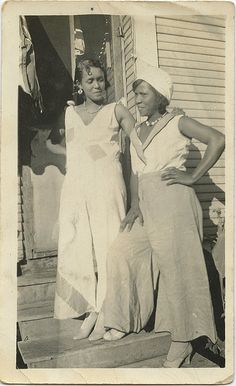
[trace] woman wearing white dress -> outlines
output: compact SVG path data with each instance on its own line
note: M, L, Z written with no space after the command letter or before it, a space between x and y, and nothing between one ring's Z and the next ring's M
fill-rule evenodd
M126 191L120 161L120 127L129 135L134 126L134 119L127 109L121 104L112 103L105 105L105 99L107 84L105 73L99 62L92 60L83 60L76 69L76 81L78 85L78 93L84 97L84 103L79 105L71 105L66 109L65 120L65 135L66 149L60 145L54 145L48 140L47 145L53 152L66 154L66 174L61 194L59 224L58 266L57 271L54 317L59 319L74 318L85 315L83 323L75 339L82 339L90 336L91 340L100 339L104 332L102 319L97 317L104 299L106 290L106 258L109 247L118 234L120 225L126 214ZM131 204L131 213L136 210ZM92 334L90 334L96 322L96 325Z
M170 331L172 343L164 367L180 367L184 361L190 358L192 352L191 341L202 335L209 337L213 342L217 341L207 273L202 248L202 217L201 208L192 186L213 166L220 156L224 148L224 136L215 130L183 115L174 116L165 110L171 99L173 86L169 75L161 69L147 66L133 85L137 106L141 116L146 116L147 120L135 128L131 134L131 154L133 171L138 177L139 201L144 220L144 225L134 224L131 231L120 233L110 249L107 260L107 294L104 304L104 325L110 329L103 337L107 340L116 340L131 332L139 332L146 324L153 310L153 294L159 273L155 332ZM188 155L191 138L195 138L207 145L204 156L192 173L186 172L185 163Z

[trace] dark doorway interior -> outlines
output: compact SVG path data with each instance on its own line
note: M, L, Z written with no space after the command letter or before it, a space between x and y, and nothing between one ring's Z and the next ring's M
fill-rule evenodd
M52 127L57 128L59 119L63 112L67 100L71 99L72 91L72 77L70 72L71 66L70 32L69 25L69 17L65 16L54 16L56 17L44 16L40 17L36 16L28 16L26 19L34 47L37 73L43 100L44 110L42 114L37 110L31 97L19 87L18 108L18 127L19 149L19 173L21 176L21 169L23 165L31 165L31 152L30 145L32 140L38 132L33 129Z

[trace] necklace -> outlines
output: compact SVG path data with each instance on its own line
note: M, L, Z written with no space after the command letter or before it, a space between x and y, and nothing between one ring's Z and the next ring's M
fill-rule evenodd
M163 118L167 113L166 111L165 113L155 120L151 122L148 120L145 121L145 122L148 127L153 126Z
M97 110L92 112L88 110L86 106L85 101L84 102L84 109L85 109L87 113L91 114L95 114L96 113L100 110L101 110L101 108L105 105L102 104Z

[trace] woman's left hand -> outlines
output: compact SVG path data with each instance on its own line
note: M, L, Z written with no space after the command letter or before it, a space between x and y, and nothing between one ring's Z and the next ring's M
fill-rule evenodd
M174 167L170 167L163 170L163 171L161 174L161 179L164 181L168 181L166 185L179 184L190 186L195 182L192 176L188 173L184 171L182 171Z

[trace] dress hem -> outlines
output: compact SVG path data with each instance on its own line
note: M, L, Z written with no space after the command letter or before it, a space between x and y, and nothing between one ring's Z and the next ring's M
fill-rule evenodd
M205 334L207 333L200 332L196 334L191 335L191 337L184 337L186 338L174 336L172 332L170 330L166 330L160 329L162 330L155 330L155 333L165 333L165 332L170 334L171 336L172 341L181 342L190 342L200 337L205 336L210 339L213 344L215 344L217 341L217 337L213 338L212 336Z

